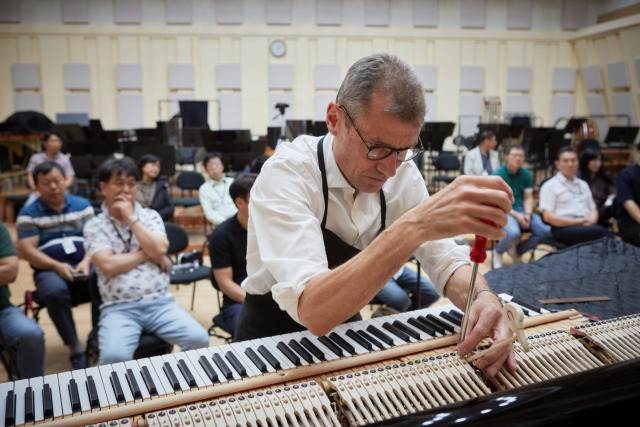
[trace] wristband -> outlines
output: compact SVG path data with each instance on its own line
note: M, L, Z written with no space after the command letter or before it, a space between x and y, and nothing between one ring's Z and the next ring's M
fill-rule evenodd
M480 293L487 291L495 295L496 297L499 301L502 307L503 306L504 306L502 299L495 292L488 288L482 288L477 291L473 297L473 301L477 300L478 297Z

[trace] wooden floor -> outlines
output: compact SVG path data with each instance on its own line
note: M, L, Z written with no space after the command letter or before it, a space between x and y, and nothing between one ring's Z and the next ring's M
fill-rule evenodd
M68 349L64 345L49 317L47 311L43 310L39 323L45 334L46 351L45 362L45 374L52 374L71 370ZM218 312L216 294L209 280L202 280L196 283L196 297L194 309L190 312L206 330L210 327L212 318ZM32 269L26 261L20 260L18 276L17 280L10 285L11 301L15 306L23 303L25 291L35 289L32 276ZM79 338L85 346L87 337L91 329L91 321L90 304L83 304L73 309L73 314ZM189 311L193 289L191 285L177 287L171 285L171 291L180 305ZM201 247L204 240L204 234L201 227L195 227L188 230L191 244ZM362 310L362 314L365 319L370 317L372 312L376 307L367 306ZM490 268L490 254L484 264L480 266L479 272L487 272ZM6 223L7 227L15 243L16 238L15 227L13 223ZM5 382L8 378L6 372L0 366L0 382ZM223 344L222 340L212 337L210 342L211 346ZM436 304L448 303L447 299L442 298ZM504 256L505 266L510 263L509 257ZM415 264L409 262L408 267L415 268ZM205 264L210 265L209 260L205 256ZM173 351L181 351L176 346Z

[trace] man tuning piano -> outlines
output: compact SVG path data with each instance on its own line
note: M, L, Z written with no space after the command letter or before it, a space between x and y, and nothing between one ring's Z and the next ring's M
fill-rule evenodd
M263 168L252 190L248 228L247 277L242 286L247 293L236 331L236 339L241 340L308 329L314 335L325 335L340 323L359 316L359 312L413 254L422 264L439 292L459 307L465 307L471 273L468 248L456 245L451 237L464 233L475 233L491 239L502 239L513 199L511 190L500 177L461 177L431 198L427 192L422 175L411 160L423 151L419 137L426 110L421 82L408 64L393 55L377 54L358 60L349 70L334 102L329 103L326 118L329 134L320 138L303 135L290 144L282 144ZM466 354L489 334L498 343L512 335L502 318L500 301L490 292L476 292L471 308L466 338L459 346L459 354ZM493 376L505 362L513 371L516 367L512 346L508 346L480 358L477 365ZM486 281L479 276L475 290L488 289ZM494 221L499 227L487 225L481 219Z

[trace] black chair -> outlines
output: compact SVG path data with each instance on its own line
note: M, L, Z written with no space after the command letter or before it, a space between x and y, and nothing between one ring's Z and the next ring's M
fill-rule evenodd
M442 151L435 159L434 162L435 175L432 179L433 183L432 185L436 190L440 189L440 183L445 183L445 185L450 183L460 174L461 164L459 158L455 153Z
M191 310L193 310L195 295L197 281L209 278L211 275L211 267L202 265L202 251L197 251L191 255L191 259L186 259L183 257L178 257L178 254L184 251L189 246L189 240L187 232L177 224L166 222L165 226L169 244L168 254L174 264L174 266L170 274L171 284L177 285L186 284L193 284L191 304Z
M182 190L182 197L172 199L175 206L179 206L188 207L200 205L199 197L193 197L193 191L197 191L205 181L204 177L201 173L194 171L181 171L176 180L176 185ZM188 191L190 197L184 197L185 191Z
M134 353L134 359L146 358L171 353L173 349L173 345L165 341L153 334L143 332L140 337L139 345ZM93 322L93 327L87 339L87 344L86 348L87 356L87 362L89 366L97 366L99 359L98 328L98 317L94 317ZM94 272L93 278L89 280L89 289L92 301L96 307L100 306L102 302L97 283L97 277Z

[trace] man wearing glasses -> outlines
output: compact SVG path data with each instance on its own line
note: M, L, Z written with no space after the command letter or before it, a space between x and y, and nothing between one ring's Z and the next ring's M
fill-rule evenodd
M329 133L323 137L301 136L289 144L282 144L263 168L252 189L248 229L247 278L242 285L247 293L236 331L236 340L269 336L307 329L315 335L325 335L340 323L359 317L359 312L413 254L421 261L440 294L449 298L459 307L465 307L471 273L468 247L457 246L451 237L463 233L476 233L495 240L504 237L502 229L484 224L480 219L492 220L500 227L505 225L512 201L511 191L500 177L461 177L434 196L429 198L424 181L412 159L423 151L419 137L426 110L421 83L410 67L397 57L387 54L376 54L357 61L349 70L334 102L329 103L326 119ZM489 292L479 292L471 308L467 334L459 349L459 354L467 354L488 333L499 342L512 335L502 320L500 301ZM515 359L512 349L508 346L479 359L479 367L494 376L505 361L515 370ZM485 280L480 277L475 289L488 289Z

